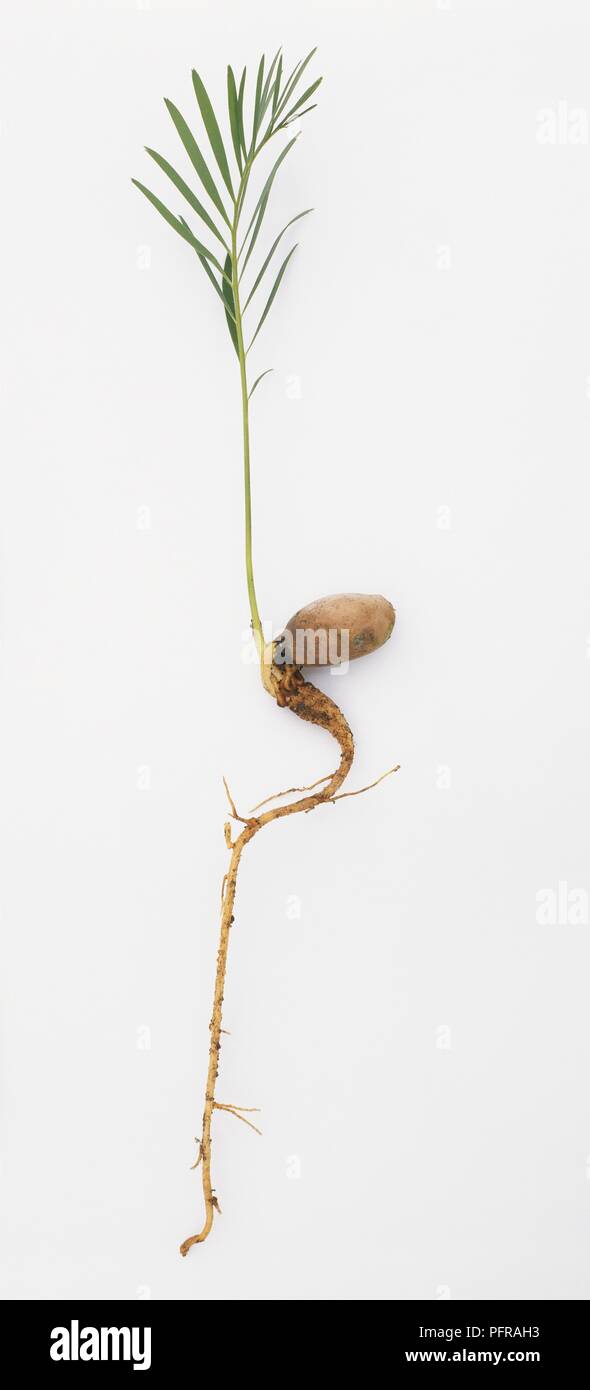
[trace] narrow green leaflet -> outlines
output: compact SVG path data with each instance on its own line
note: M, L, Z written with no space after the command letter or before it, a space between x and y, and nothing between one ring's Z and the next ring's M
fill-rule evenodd
M165 103L188 155L209 196L231 230L231 223L211 174L191 131L180 112L170 100L165 99Z
M296 83L298 70L302 63L298 63L294 69L286 83L282 94L280 95L276 110L276 114L280 114L280 111L288 99Z
M234 195L230 172L221 132L211 103L204 85L198 73L193 69L192 76L193 84L201 114L209 140L212 149L223 179L233 201Z
M243 241L240 254L243 250L253 226L254 230L242 269L242 274L252 253L262 222L275 176L281 164L298 138L294 136L281 153L275 163L267 179L256 206Z
M231 255L227 255L224 268L225 277L229 277L230 281L226 278L222 281L222 288L223 298L225 302L227 324L234 347L239 357L239 350L236 326L235 309L233 290L231 283Z
M276 238L261 268L243 307L244 314L264 275L273 256L283 236L290 226L302 218L310 213L314 209L307 209L297 215L288 222Z
M262 89L259 112L258 127L259 129L274 93L276 81L275 74L278 59L279 65L282 71L282 64L281 49L279 49L276 54L273 60Z
M281 56L278 67L276 80L274 85L272 107L272 113L274 118L277 107L280 94L280 88L282 76L282 56Z
M278 60L281 54L281 48L278 49L272 62L262 89L261 103L264 108L269 95L271 83Z
M281 125L292 119L299 109L315 92L323 80L321 76L312 84L298 100L283 119Z
M286 85L276 111L276 116L280 115L281 111L284 110L293 92L305 69L313 57L317 50L317 45L307 56L304 60L297 64L291 76Z
M282 64L282 57L278 63L278 74L268 87L264 81L264 89L260 100L259 123L259 129L270 106L272 114L274 110L274 104L278 98L278 90L277 81L279 84L281 80ZM271 117L268 134L273 124L273 114ZM278 58L274 58L273 69L277 59Z
M317 103L313 103L302 111L297 113L292 119L288 119L281 123L280 129L286 129L293 123L301 118L310 111L317 108Z
M247 152L244 128L244 103L245 89L247 70L244 66L238 94L238 111L240 131L240 138L244 158L247 158Z
M281 266L270 295L256 330L248 348L248 353L262 327L271 307L279 287L289 261L294 252L297 248L297 243L291 249Z
M267 375L273 372L273 368L267 369L257 377L249 393L248 399L252 399L251 398L253 394L261 380Z
M265 61L265 56L263 55L260 61L257 76L255 95L253 123L252 145L255 144L260 122L260 112L262 96L262 91Z
M202 219L208 227L220 241L226 251L229 249L222 235L206 210L183 179L169 163L166 159L150 148L145 146L146 151L161 169L165 172L172 182Z
M178 218L145 186L136 179L132 179L132 183L139 189L159 212L167 223L171 226L198 251L198 254L206 258L223 274L222 266L216 258L193 234L191 230L182 218Z
M243 170L240 128L240 117L237 91L233 69L228 65L227 77L228 106L232 141L237 162L241 175Z

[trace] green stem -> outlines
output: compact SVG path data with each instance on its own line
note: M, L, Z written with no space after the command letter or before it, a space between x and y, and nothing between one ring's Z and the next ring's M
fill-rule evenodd
M244 479L245 521L245 555L247 584L252 627L259 656L263 656L264 640L254 581L252 550L252 519L250 453L249 408L246 361L239 293L237 253L237 222L235 219L232 231L232 281L242 400Z
M264 636L258 606L254 579L252 551L252 521L249 410L249 404L246 362L239 288L238 253L237 242L238 226L246 189L254 159L266 141L264 139L258 148L251 153L244 168L236 201L232 226L231 249L232 283L242 398L244 477L245 523L245 555L247 584L252 626L256 647L262 663L264 656Z

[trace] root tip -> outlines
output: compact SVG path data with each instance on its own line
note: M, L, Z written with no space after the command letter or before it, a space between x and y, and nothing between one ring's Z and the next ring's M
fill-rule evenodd
M202 1242L203 1236L201 1235L194 1235L185 1240L179 1247L180 1253L185 1258L192 1245Z

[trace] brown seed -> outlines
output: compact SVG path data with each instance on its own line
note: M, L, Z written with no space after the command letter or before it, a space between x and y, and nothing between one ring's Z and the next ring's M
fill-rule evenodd
M340 594L322 598L300 609L288 622L278 641L277 660L298 665L338 665L347 660L352 660L376 650L386 642L390 636L395 622L395 611L391 603L381 595Z

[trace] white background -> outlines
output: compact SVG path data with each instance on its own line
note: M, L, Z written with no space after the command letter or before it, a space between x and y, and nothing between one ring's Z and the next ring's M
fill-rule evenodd
M588 140L590 17L584 0L429 0L135 4L4 5L1 88L3 385L3 831L1 1001L2 1292L8 1297L248 1299L585 1298L589 1297L588 924L537 922L539 891L588 892L590 177ZM190 1173L202 1109L221 879L225 868L223 772L244 810L271 791L327 773L335 755L324 735L274 708L245 658L239 381L222 311L195 259L130 184L131 174L168 193L142 147L151 144L191 175L161 97L169 96L199 125L189 71L196 65L220 107L227 63L250 65L283 42L289 67L317 42L321 100L278 178L267 237L304 206L316 207L254 354L253 368L276 367L253 399L255 558L261 608L277 630L301 603L343 588L387 593L399 614L390 646L323 686L339 699L357 735L356 787L399 760L402 771L369 795L272 827L245 852L231 943L219 1099L261 1108L262 1140L224 1114L214 1120L214 1176L223 1212L208 1243L181 1261L177 1244L202 1224L199 1174Z

